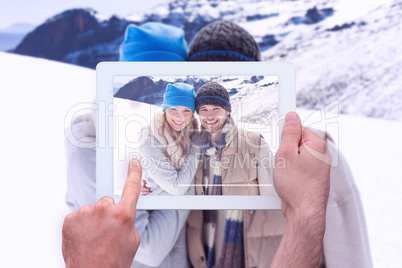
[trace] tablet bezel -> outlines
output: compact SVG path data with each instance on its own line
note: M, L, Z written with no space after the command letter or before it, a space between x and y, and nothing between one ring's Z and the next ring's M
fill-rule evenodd
M295 69L292 63L285 62L100 62L96 68L96 82L97 92L96 97L97 109L96 130L97 136L96 159L96 194L97 200L104 196L112 196L117 204L122 195L114 195L114 162L113 147L105 146L113 143L113 105L114 101L113 92L114 76L175 76L192 75L215 76L236 76L255 75L278 76L278 102L279 128L281 133L284 116L290 111L295 111L296 106L295 83ZM137 209L250 209L280 209L280 199L276 196L192 196L188 195L184 196L157 196L152 195L148 196L140 196L137 205Z

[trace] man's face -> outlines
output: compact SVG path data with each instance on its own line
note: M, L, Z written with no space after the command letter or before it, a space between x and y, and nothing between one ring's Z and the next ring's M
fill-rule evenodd
M201 123L206 130L210 133L213 133L221 131L224 124L228 115L229 115L229 112L219 106L211 105L204 105L200 107L198 112Z

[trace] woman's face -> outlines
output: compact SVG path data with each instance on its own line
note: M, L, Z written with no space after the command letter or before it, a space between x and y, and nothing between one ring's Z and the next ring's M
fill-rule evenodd
M166 110L166 118L169 125L176 131L180 131L186 127L190 121L193 115L193 113L191 109L187 107L181 106L175 106L167 109Z

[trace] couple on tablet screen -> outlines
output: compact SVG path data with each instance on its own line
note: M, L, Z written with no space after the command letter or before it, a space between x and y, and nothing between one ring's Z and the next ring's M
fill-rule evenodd
M141 194L170 194L174 195L189 194L194 194L194 177L196 195L247 195L272 194L272 187L265 187L272 184L272 155L269 147L265 142L261 135L238 128L231 116L231 106L229 92L217 82L208 82L201 86L195 95L193 85L183 83L167 84L162 106L163 114L156 116L154 122L154 127L147 128L142 131L142 135L148 136L147 143L139 148L143 165L143 177L146 184ZM198 131L198 121L194 115L196 111L199 116L201 125ZM264 159L264 165L260 164L260 159Z

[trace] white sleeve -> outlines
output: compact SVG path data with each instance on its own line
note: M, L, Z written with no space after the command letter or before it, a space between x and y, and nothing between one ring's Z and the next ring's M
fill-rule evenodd
M170 162L160 148L156 148L151 145L151 139L148 140L139 150L141 163L143 163L143 169L150 178L164 190L170 194L175 195L182 195L186 193L193 181L198 167L199 149L197 146L192 146L189 153L186 157L184 162L180 170L176 170L174 166Z
M91 114L87 114L78 117L73 121L71 127L65 132L69 134L66 137L65 146L67 162L67 185L66 202L71 211L75 212L85 205L92 205L96 204L96 176L95 172L96 162L96 151L95 147L91 148L81 148L78 144L83 143L87 144L96 142L95 126Z
M261 136L259 157L259 161L257 173L258 175L258 179L259 189L260 195L271 195L275 194L273 183L273 172L274 162L273 155L269 146Z
M336 145L332 142L328 140L328 146L333 156L337 153L338 161L338 165L331 168L330 181L330 194L327 208L326 223L326 229L323 242L323 252L325 263L327 268L338 267L373 267L371 256L367 230L363 208L359 192L355 184L353 176L346 160L341 153L335 150Z
M137 214L135 222L136 228L141 238L141 242L135 257L134 261L153 267L157 267L161 265L163 261L173 248L185 224L190 211L186 210L157 210L151 211L137 211Z

